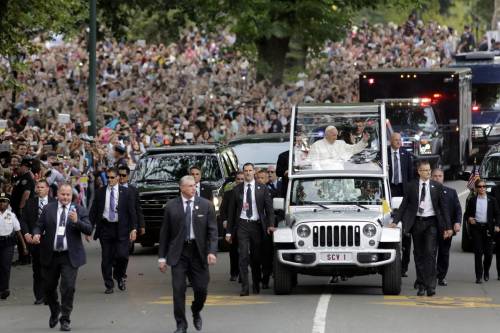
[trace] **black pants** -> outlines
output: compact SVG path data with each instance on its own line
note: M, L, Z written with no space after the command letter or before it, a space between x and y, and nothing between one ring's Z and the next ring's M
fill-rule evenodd
M118 236L118 223L103 222L100 237L99 237L102 250L101 263L101 269L104 282L106 288L114 288L114 283L113 278L118 281L124 278L128 264L129 252L129 239L121 240Z
M13 257L14 253L14 242L1 242L6 244L0 244L0 292L4 291L9 289L10 275Z
M185 243L181 256L177 264L171 267L172 275L172 280L174 307L174 314L176 322L178 328L182 327L187 328L188 326L185 313L185 303L186 281L186 277L189 276L191 281L194 297L191 308L193 314L197 314L201 312L207 297L207 290L209 279L209 273L207 265L202 260L195 242L189 243Z
M274 252L273 239L272 235L265 234L263 237L262 246L262 255L261 259L262 263L262 284L268 284L273 271L273 262Z
M437 264L437 280L441 280L445 279L448 271L449 265L450 247L451 249L452 238L444 239L442 235L438 235L438 241Z
M230 245L229 251L230 261L230 276L235 277L239 275L239 255L238 248L239 244L238 243L238 239L237 235L233 235L232 237L232 241Z
M414 245L414 257L417 279L417 283L427 289L435 289L436 285L436 255L438 231L437 226L437 221L435 217L431 217L420 219L417 217L411 231Z
M33 282L33 290L36 301L42 299L44 294L43 291L41 270L40 255L40 245L30 245L30 251L32 259Z
M61 312L60 322L70 322L70 317L73 307L76 279L77 278L78 268L72 267L67 250L64 252L54 252L52 260L49 266L42 266L42 271L43 283L45 294L45 299L49 306L52 315L54 315ZM61 298L61 303L58 302L57 286L59 285ZM61 280L60 285L59 282L59 277Z
M495 242L496 243L495 246L496 264L498 277L500 278L500 232L495 232L494 236Z
M491 266L492 260L492 239L488 234L489 232L487 224L477 224L473 225L470 225L470 229L473 245L474 254L475 262L475 269L476 279L482 279L484 274L489 274L489 270Z
M410 261L411 253L412 238L411 234L403 234L402 239L402 272L407 272L408 270L409 265Z
M239 264L241 281L243 289L248 290L249 286L248 271L248 265L250 264L252 272L252 281L254 286L259 286L261 277L261 266L262 234L262 228L260 223L253 222L249 222L240 219L238 226L237 234L239 245Z

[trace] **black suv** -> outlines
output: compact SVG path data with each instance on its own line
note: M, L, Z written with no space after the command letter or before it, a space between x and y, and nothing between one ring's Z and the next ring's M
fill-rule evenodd
M190 166L199 166L202 171L202 184L213 190L213 202L217 213L221 202L223 186L229 181L233 180L238 167L238 162L236 156L230 147L213 144L205 145L190 145L170 146L148 149L137 165L130 182L138 188L146 225L146 233L137 240L143 246L154 246L159 240L159 232L161 227L165 205L169 199L179 196L179 188L178 183L181 177L188 174Z

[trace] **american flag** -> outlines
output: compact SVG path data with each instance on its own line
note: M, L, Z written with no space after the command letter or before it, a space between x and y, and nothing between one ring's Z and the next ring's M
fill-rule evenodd
M470 190L474 190L475 185L475 181L480 178L479 171L479 169L474 162L473 169L469 178L467 186Z

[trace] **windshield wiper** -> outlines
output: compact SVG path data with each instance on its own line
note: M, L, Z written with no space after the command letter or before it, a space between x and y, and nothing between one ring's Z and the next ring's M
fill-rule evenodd
M168 180L156 179L142 179L137 182L151 183L149 184L156 183L163 183L168 182Z
M331 209L326 206L320 203L311 201L303 201L300 203L305 204L309 204L316 205L326 210L328 210Z
M342 204L350 205L354 205L365 210L368 210L369 208L358 203L358 202L351 201L349 202L343 202Z

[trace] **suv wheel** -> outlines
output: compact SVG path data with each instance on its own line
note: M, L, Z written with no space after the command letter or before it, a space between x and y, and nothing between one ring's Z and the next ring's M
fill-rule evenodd
M384 295L399 295L401 291L402 278L401 257L401 247L399 243L393 243L395 244L388 247L388 248L396 250L396 257L394 261L390 264L384 266L382 274L382 287Z
M278 295L282 295L289 294L294 286L294 280L296 282L296 274L292 273L288 268L279 261L278 251L276 249L275 256L273 265L274 271L274 293ZM293 278L295 274L295 279Z

